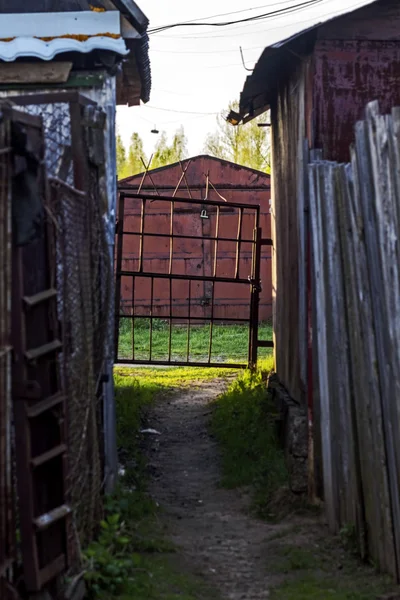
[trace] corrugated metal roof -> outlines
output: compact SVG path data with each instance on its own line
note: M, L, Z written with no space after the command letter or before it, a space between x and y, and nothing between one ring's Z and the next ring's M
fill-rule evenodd
M149 52L149 39L146 32L149 22L146 16L133 0L0 0L0 14L45 13L83 11L89 11L93 7L108 10L117 10L126 17L133 26L141 35L133 47L134 55L128 59L137 62L141 83L141 99L144 103L149 100L152 82ZM65 51L89 52L94 49L101 49L110 50L122 55L127 55L126 46L122 41L112 43L112 40L99 40L76 43L67 45L65 41L56 43L48 42L52 46L45 47L30 43L23 47L29 49L30 54L21 54L22 48L21 44L16 44L12 47L4 48L0 54L0 59L9 61L16 60L11 56L32 56L46 60L51 60L55 55ZM133 40L129 40L130 45Z
M266 110L269 106L271 94L272 94L278 77L285 73L288 61L294 58L286 50L292 43L296 45L296 50L300 52L313 45L316 30L321 26L344 16L358 11L381 0L363 0L356 7L352 6L342 7L333 17L330 13L313 23L310 19L310 24L289 37L285 37L271 44L265 48L254 68L253 73L247 77L240 99L240 117L246 121L250 120Z
M17 0L0 0L0 13L22 13L53 12L80 11L89 11L91 6L98 8L105 8L104 3L100 0Z
M116 39L104 36L93 36L87 40L81 41L70 38L59 38L49 41L45 41L32 37L20 37L8 42L0 42L0 60L10 62L22 57L33 57L47 61L52 60L56 55L68 52L73 52L88 53L97 50L108 50L121 55L127 55L129 52L122 38Z

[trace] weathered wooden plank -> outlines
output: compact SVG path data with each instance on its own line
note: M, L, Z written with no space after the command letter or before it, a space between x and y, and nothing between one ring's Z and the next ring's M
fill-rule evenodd
M344 291L344 309L349 346L348 357L350 401L349 411L351 422L352 436L351 440L354 459L354 482L353 489L348 489L349 495L348 502L354 504L354 522L358 536L359 548L363 559L367 555L364 501L361 477L361 461L360 452L368 456L368 448L364 446L361 451L360 446L360 438L357 423L358 415L356 405L356 398L360 396L360 391L364 392L364 381L360 380L362 351L361 332L357 302L358 293L357 280L357 272L359 268L358 257L353 248L353 236L357 233L354 221L352 175L350 165L340 165L337 169L337 199L336 206L338 218L338 230L340 241L342 264L342 275Z
M400 282L398 239L399 226L397 208L399 199L396 195L396 179L393 165L397 158L394 149L396 142L393 138L393 119L379 115L379 104L375 102L367 106L367 123L374 180L374 193L371 197L376 219L376 229L380 259L381 276L383 280L382 294L386 320L385 341L385 354L382 359L388 361L393 394L382 396L386 438L388 467L391 492L393 527L398 564L400 560L400 463L400 424L397 400L400 396ZM400 563L397 571L400 578Z
M308 320L307 315L308 311L307 294L307 222L308 218L307 193L306 189L307 181L308 145L302 137L298 142L298 153L299 171L297 185L297 196L298 248L299 291L299 347L300 379L305 390L307 387L307 367L308 345Z
M335 487L333 467L333 433L331 419L330 403L331 399L328 372L328 351L325 315L327 309L327 305L324 267L325 269L322 219L320 210L322 199L323 175L318 165L312 163L309 167L309 193L311 234L313 247L313 267L314 275L313 279L315 304L314 309L316 317L316 330L312 335L317 339L318 349L318 370L320 397L320 423L321 431L324 495L325 507L329 525L332 531L336 531L338 527L335 499Z
M336 468L339 517L340 524L355 523L356 517L352 500L357 504L357 492L354 488L355 472L353 450L351 414L351 389L348 366L348 339L346 329L343 280L336 209L337 185L337 166L332 164L325 167L325 201L321 206L324 240L326 252L325 282L327 293L327 310L326 314L328 355L328 373L331 392L331 416L336 440L335 449L336 456L334 464Z
M380 382L385 442L389 472L396 474L396 443L393 430L391 405L396 397L396 388L393 369L393 350L388 325L391 317L387 310L386 286L390 286L391 282L387 278L387 270L382 263L381 244L383 231L379 232L380 226L377 226L377 219L376 192L381 196L376 184L379 179L379 165L376 158L372 158L370 153L374 145L374 128L379 122L374 121L373 113L378 111L378 107L369 105L369 123L361 122L356 124L356 140L357 166L359 173L361 207L364 220L364 229L369 269L373 316L375 326L378 366ZM389 475L389 485L393 520L399 522L400 514L399 482L393 477ZM395 542L396 556L400 557L400 528L393 531Z
M48 62L44 61L35 63L4 63L0 64L0 84L23 84L40 83L44 84L65 83L68 79L73 63L71 62Z
M348 258L346 262L349 275L347 294L350 315L349 322L349 330L351 334L351 357L355 397L355 403L359 450L361 457L360 464L364 502L365 519L368 526L368 551L380 568L395 572L393 536L391 525L390 501L386 466L386 454L383 434L379 374L377 367L375 332L375 323L373 318L372 301L365 241L359 181L362 176L358 173L356 156L353 148L352 159L353 189L348 202L342 204L343 218L347 225L343 242L348 244Z

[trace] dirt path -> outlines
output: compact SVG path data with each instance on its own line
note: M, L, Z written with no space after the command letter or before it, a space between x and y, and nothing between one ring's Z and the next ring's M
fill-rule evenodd
M246 499L237 492L219 488L220 476L216 443L210 437L207 428L210 415L209 402L222 392L224 383L212 382L195 389L185 390L167 399L158 402L150 418L149 426L161 432L161 436L151 436L150 448L151 494L163 508L171 538L182 550L184 561L196 572L216 587L222 600L266 600L269 596L268 589L271 582L267 574L266 564L268 538L277 531L277 526L268 524L246 515Z

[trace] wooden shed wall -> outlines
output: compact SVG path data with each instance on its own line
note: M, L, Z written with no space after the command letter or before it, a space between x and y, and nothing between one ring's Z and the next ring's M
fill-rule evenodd
M273 306L276 372L281 382L294 400L304 404L306 400L308 338L307 324L308 320L307 295L307 235L305 195L305 165L307 161L307 144L306 139L310 132L312 108L311 101L311 60L300 62L288 79L281 84L271 108L272 132L272 215L273 259Z

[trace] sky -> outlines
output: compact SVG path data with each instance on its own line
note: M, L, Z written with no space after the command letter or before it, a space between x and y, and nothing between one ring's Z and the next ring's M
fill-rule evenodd
M318 22L325 17L332 18L348 7L357 8L367 3L367 0L320 0L314 6L298 10L294 13L256 22L236 24L225 27L181 27L150 35L150 55L152 75L152 91L149 103L134 107L117 107L117 127L126 146L134 130L138 132L144 141L146 154L150 156L159 135L150 133L152 129L165 130L170 140L178 127L183 125L188 141L189 157L202 153L207 134L216 130L216 116L226 109L231 100L238 99L247 75L240 53L242 47L246 68L253 68L265 47L288 37ZM138 4L150 21L150 28L191 20L212 17L212 22L231 21L241 19L299 4L305 0L203 0L199 3L188 0L138 0ZM230 13L223 16L214 16L222 13Z

